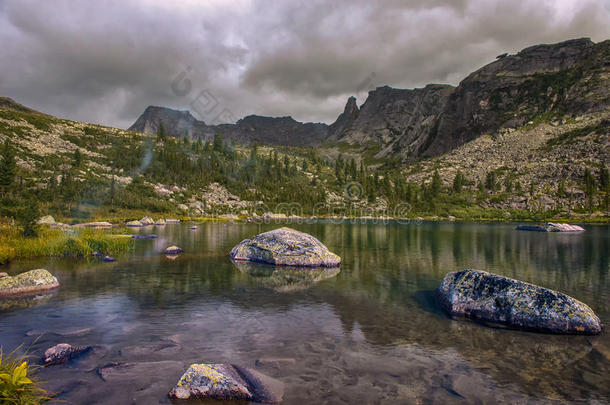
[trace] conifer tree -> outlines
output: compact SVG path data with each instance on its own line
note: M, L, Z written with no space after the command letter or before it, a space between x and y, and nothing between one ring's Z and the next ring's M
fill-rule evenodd
M13 148L8 138L6 138L2 146L2 149L0 153L0 187L4 196L14 183L16 172L16 166L15 153Z

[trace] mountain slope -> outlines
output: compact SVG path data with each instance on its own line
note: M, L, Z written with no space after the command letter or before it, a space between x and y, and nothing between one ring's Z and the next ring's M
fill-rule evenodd
M514 55L503 57L476 71L463 80L451 95L439 117L439 121L422 154L429 156L447 152L464 143L481 135L503 128L516 128L530 121L538 119L554 119L575 116L588 112L602 111L610 106L610 40L595 44L589 39L575 39L551 45L540 45L529 47Z

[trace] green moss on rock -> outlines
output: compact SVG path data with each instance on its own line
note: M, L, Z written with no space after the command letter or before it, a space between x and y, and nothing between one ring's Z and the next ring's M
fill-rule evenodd
M494 326L498 326L544 332L570 334L599 334L602 329L602 324L591 308L579 301L560 292L483 271L468 269L447 274L439 286L438 295L441 307L453 317L470 319Z
M32 293L43 291L58 287L59 285L58 279L45 269L38 269L34 270L28 271L15 276L9 276L0 278L0 297Z

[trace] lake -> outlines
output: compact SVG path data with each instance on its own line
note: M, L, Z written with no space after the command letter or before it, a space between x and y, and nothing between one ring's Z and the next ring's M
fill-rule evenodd
M94 346L92 351L66 365L45 368L38 374L48 388L69 403L110 404L145 404L170 403L167 394L189 364L229 362L254 368L285 383L284 404L391 403L551 403L563 401L610 403L610 338L607 331L598 336L562 336L489 328L475 323L449 320L435 303L434 290L446 273L465 268L482 269L561 291L590 305L608 329L610 322L610 226L588 226L581 235L514 231L514 224L432 223L396 224L318 222L289 225L317 237L344 260L339 270L313 273L285 272L266 265L236 266L226 255L240 240L282 225L274 224L201 223L196 231L185 224L142 229L137 232L158 234L157 240L137 240L135 251L118 257L114 264L95 260L55 258L16 262L1 270L13 274L42 266L58 277L62 286L54 294L0 302L0 341L5 351L24 343L34 355L41 356L45 349L60 342ZM164 248L175 243L186 251L173 261L162 254Z

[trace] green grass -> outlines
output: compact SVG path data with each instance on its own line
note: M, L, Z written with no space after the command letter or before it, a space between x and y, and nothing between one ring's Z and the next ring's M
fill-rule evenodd
M103 230L85 229L67 232L57 229L41 229L38 236L33 238L22 237L20 228L10 225L0 225L0 265L14 259L47 256L89 256L94 252L99 252L105 254L115 254L126 251L132 248L134 242L129 237Z
M2 347L0 347L0 404L32 405L39 404L49 399L48 394L39 386L40 382L33 376L37 368L27 364L28 356L16 354L18 348L7 354L3 353Z

